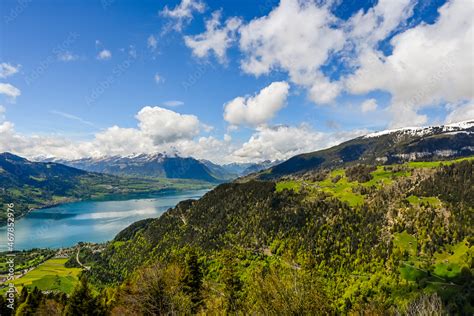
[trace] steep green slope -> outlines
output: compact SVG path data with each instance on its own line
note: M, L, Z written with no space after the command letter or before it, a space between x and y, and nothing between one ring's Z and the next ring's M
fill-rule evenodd
M338 168L358 163L369 164L390 164L411 161L426 161L450 159L474 155L474 120L458 126L440 126L416 129L406 129L376 133L350 140L339 145L328 149L296 156L257 175L258 179L273 179L294 173L303 172L317 168Z
M431 304L453 314L472 314L472 244L474 211L473 160L468 159L445 164L439 163L392 165L383 167L361 166L329 171L313 170L303 174L291 175L276 182L254 181L221 185L197 201L184 201L158 219L139 223L128 228L98 256L92 256L87 264L93 266L88 277L96 284L118 284L125 281L125 290L116 290L117 300L109 305L111 309L127 310L128 303L147 294L148 280L158 276L145 268L149 265L184 276L175 286L184 286L183 292L168 292L171 281L162 276L163 290L171 299L190 298L190 310L211 313L226 310L232 312L257 313L280 306L275 312L303 314L347 312L382 314L407 313L421 304ZM199 265L198 284L194 292L186 291L186 275L191 271L187 259L197 255L194 265ZM306 298L313 294L315 305L307 304Z

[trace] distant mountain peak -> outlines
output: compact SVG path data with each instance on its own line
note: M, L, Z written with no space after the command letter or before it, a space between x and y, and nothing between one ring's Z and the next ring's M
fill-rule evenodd
M416 136L422 136L442 132L456 132L466 130L474 127L474 120L469 120L461 122L442 125L437 125L421 127L407 127L396 129L392 129L374 132L363 136L363 138L370 138L377 137L389 134L397 133Z

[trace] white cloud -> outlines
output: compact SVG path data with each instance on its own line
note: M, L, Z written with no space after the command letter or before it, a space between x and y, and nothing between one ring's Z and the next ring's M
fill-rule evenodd
M199 133L200 129L200 124L199 120L196 116L181 114L164 108L147 106L140 110L136 117L139 121L139 128L142 133L153 140L154 144L159 144L171 142L182 139L191 139Z
M289 85L285 82L275 82L262 89L256 96L246 97L238 97L229 102L224 105L224 119L231 124L236 126L241 125L253 127L263 124L272 119L279 110L285 106L289 90Z
M136 153L149 153L151 149L155 148L154 146L153 139L145 136L141 130L134 128L122 128L118 126L113 126L97 134L92 144L96 151L96 155L100 156L103 155L126 155Z
M12 85L8 83L0 83L0 93L12 98L13 100L17 97L21 95L21 91L19 89Z
M93 153L94 149L91 143L81 142L75 142L61 137L53 136L41 136L35 135L27 136L19 134L15 131L14 124L8 121L6 121L0 124L0 152L12 152L28 158L39 156L69 157L74 158L86 157L92 153Z
M154 76L154 81L158 84L162 83L164 82L164 78L162 78L157 72Z
M444 102L454 103L465 100L472 100L474 96L473 88L474 80L474 59L472 55L472 48L474 44L473 24L474 6L468 5L463 1L455 0L446 4L439 10L440 16L436 23L431 25L421 24L394 37L391 41L393 48L393 53L386 57L373 50L367 50L360 54L360 68L352 75L348 77L346 84L349 92L361 94L376 90L382 90L390 92L392 96L390 111L392 115L391 127L398 127L410 125L422 125L427 123L427 116L419 113L420 109L429 106L434 106Z
M156 37L154 35L150 35L147 40L147 46L153 51L157 49L158 42Z
M125 128L118 126L113 126L97 133L93 139L88 141L75 141L63 137L38 135L25 136L16 132L13 123L6 121L0 124L0 152L9 151L28 158L43 157L55 157L69 159L76 159L86 157L98 157L106 155L127 155L138 153L176 152L183 156L190 156L200 159L207 159L219 163L228 163L237 161L246 162L265 160L286 159L297 154L321 149L351 138L365 134L368 131L357 131L328 134L316 131L307 125L303 124L299 126L280 126L274 127L260 126L247 142L240 146L232 142L232 137L226 133L222 141L212 136L206 137L198 136L199 128L204 128L205 124L200 123L195 116L181 114L156 107L145 107L137 114L138 124L137 128Z
M210 160L217 163L221 163L228 162L228 156L235 148L231 145L223 141L219 140L212 136L207 137L201 137L194 141L188 140L180 141L175 143L173 148L180 154L184 156L191 156L198 159L205 159Z
M368 131L359 131L345 132L329 134L316 131L305 124L298 126L259 127L254 135L240 148L232 153L236 161L279 160L284 160L299 154L318 150L329 147L351 138L366 134Z
M470 120L474 120L474 103L466 103L468 104L464 104L456 106L452 109L446 118L445 123L453 123Z
M20 65L15 65L17 66L11 65L13 64L2 62L4 63L0 63L0 78L6 78L17 73L18 73L19 69L20 69Z
M107 60L111 58L112 57L112 53L108 50L106 49L104 49L100 51L97 56L97 59L102 60Z
M180 32L185 24L190 22L192 20L194 12L202 13L205 9L205 3L199 0L182 0L179 4L172 9L165 5L164 9L159 13L163 16L174 20L165 27Z
M280 4L266 16L254 20L240 28L240 49L246 55L242 63L242 69L247 73L258 76L269 73L273 70L281 70L287 72L291 81L310 90L309 98L318 103L329 103L339 94L340 88L338 84L330 82L320 71L320 67L326 63L331 53L342 49L345 42L345 36L343 31L332 26L338 21L330 12L327 7L319 6L313 2L306 2L295 0L281 0Z
M226 60L226 54L227 50L236 39L236 33L242 22L239 18L230 18L226 20L223 26L221 26L221 11L216 11L212 13L212 18L206 21L206 32L192 36L185 36L184 38L186 46L192 49L193 54L198 57L201 58L207 57L211 52L215 54L219 62L224 63Z
M58 52L57 58L59 61L68 62L74 61L79 59L79 56L73 54L72 52L68 51L64 51L59 53Z
M461 0L451 0L440 9L440 16L434 24L421 23L411 29L408 21L413 14L416 0L381 0L371 8L357 12L347 21L340 20L331 13L330 6L317 1L281 0L278 6L267 15L244 24L237 18L231 18L221 24L219 12L214 12L212 18L206 22L206 32L193 36L185 36L186 43L196 57L206 57L213 53L221 63L226 60L226 52L239 34L239 47L243 55L240 66L244 72L257 76L269 74L274 71L282 71L288 74L289 81L307 90L309 98L317 104L330 104L344 91L354 94L364 94L378 90L389 92L393 98L387 112L391 114L391 127L426 124L429 116L419 113L424 107L441 105L447 102L454 103L473 99L474 69L472 56L474 7ZM322 67L330 65L331 59L335 57L349 75L335 81L323 73ZM399 33L389 41L394 50L387 56L379 50L379 43L395 33ZM229 21L233 21L234 27L229 27Z
M359 49L366 47L372 47L385 38L398 27L404 23L412 14L415 1L411 0L399 0L395 1L391 0L380 0L376 5L365 12L361 10L352 16L345 27L349 29L348 31L350 39L355 42Z
M361 105L361 110L363 113L375 111L377 108L378 107L377 102L375 99L371 98L372 99L365 100Z
M163 102L163 105L169 107L175 107L179 106L184 105L184 102L179 100L171 100Z
M113 126L96 134L94 139L87 141L76 141L56 136L41 136L35 135L29 136L21 135L15 131L13 123L6 121L0 124L0 152L10 151L29 158L33 158L37 156L57 157L61 158L72 159L91 156L96 157L106 155L127 155L135 153L151 153L168 151L177 151L185 155L190 155L194 153L203 155L211 150L215 153L220 151L223 156L226 152L223 146L215 147L220 143L224 143L213 138L201 138L195 141L194 139L205 125L200 123L196 116L181 114L157 107L144 107L136 116L138 123L137 128L125 128L117 126ZM76 120L76 116L61 112L61 116Z

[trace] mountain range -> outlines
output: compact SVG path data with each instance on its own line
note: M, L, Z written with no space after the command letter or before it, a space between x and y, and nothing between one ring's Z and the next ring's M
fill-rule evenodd
M163 153L158 153L154 154L140 154L128 156L108 156L96 158L84 158L75 160L51 159L42 160L48 162L52 161L82 170L101 173L124 176L149 177L175 179L191 179L212 182L224 182L262 170L270 167L279 162L265 161L261 163L236 163L221 165L216 164L208 160L200 160L190 157L181 157L175 154L171 155Z

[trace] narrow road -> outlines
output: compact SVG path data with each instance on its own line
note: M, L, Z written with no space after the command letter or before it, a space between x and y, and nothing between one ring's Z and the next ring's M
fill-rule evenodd
M90 270L91 268L82 264L79 259L79 255L81 247L79 246L78 245L78 250L76 256L76 260L79 265L84 269L86 270Z

